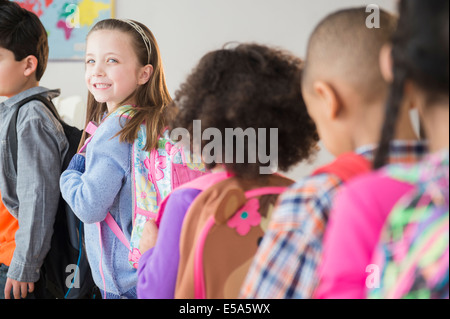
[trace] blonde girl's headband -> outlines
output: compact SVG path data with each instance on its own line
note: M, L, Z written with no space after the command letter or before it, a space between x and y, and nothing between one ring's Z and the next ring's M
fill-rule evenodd
M148 57L148 64L150 64L151 54L151 44L150 40L141 26L138 25L138 24L131 20L127 19L119 19L119 20L128 24L134 28L141 36L144 42L147 49Z

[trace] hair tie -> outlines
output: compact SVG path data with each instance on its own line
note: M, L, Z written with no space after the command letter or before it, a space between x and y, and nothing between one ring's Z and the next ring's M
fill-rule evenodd
M151 56L151 44L150 40L146 34L142 27L135 22L131 20L127 19L118 19L118 20L126 23L133 27L141 36L143 40L147 50L148 56L148 64L150 64Z

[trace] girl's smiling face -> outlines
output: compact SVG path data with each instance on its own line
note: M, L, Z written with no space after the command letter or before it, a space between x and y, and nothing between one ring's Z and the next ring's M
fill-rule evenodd
M117 107L127 104L134 104L133 94L139 86L146 83L149 80L145 73L145 67L139 64L137 55L134 51L131 37L124 32L113 30L100 30L92 33L88 38L86 52L86 67L85 78L87 86L97 102L106 103L110 112L114 111Z

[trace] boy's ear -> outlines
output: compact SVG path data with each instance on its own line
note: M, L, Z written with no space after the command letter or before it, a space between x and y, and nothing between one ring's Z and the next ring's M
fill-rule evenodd
M35 73L37 69L38 65L38 60L35 56L31 55L29 56L28 56L23 60L25 64L24 74L27 78L28 77Z
M380 67L381 73L386 82L391 83L393 82L393 77L394 79L393 72L392 50L392 48L391 44L385 44L382 48L380 52L379 63L380 61Z
M317 95L322 102L325 107L326 116L330 119L335 119L339 114L341 110L341 104L337 94L333 87L329 83L322 81L318 81L314 83L314 90Z
M150 79L152 75L154 70L152 65L150 64L148 64L141 69L141 72L139 77L138 82L139 85L143 85L147 83Z

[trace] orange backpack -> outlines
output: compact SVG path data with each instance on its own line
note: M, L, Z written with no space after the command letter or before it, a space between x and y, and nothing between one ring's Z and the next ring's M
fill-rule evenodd
M184 221L180 239L180 260L175 295L175 299L232 299L237 298L246 275L267 227L271 214L279 195L295 182L276 173L263 180L252 182L243 181L235 177L230 177L217 183L200 193L189 208Z

